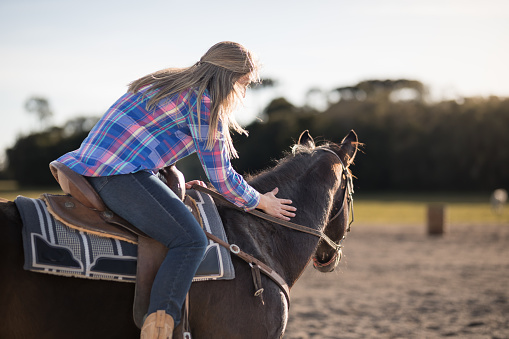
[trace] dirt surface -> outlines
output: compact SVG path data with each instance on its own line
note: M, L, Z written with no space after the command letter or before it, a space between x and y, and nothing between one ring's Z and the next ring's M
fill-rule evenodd
M509 338L509 225L447 225L444 236L427 236L425 226L402 226L354 225L345 242L344 256L336 272L322 274L309 267L291 291L290 319L284 339L324 338Z

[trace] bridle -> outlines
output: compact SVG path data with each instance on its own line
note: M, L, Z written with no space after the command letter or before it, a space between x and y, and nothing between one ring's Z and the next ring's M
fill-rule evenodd
M344 210L346 205L348 205L349 211L349 217L351 214L351 221L347 224L346 232L350 232L350 227L354 220L353 199L353 181L351 172L347 169L343 162L336 152L324 147L319 147L319 151L320 150L326 151L331 153L338 158L342 168L341 178L347 182L344 185L343 196L341 200L342 202L341 206L337 212L329 219L324 229L327 229L331 222L335 220ZM319 261L316 255L313 258L313 263L314 267L318 269L328 267L334 263L336 263L340 261L342 257L342 243L345 238L344 234L339 243L334 247L334 253L328 262L323 263Z
M349 215L352 217L348 224L346 231L350 232L351 225L354 221L353 198L353 192L354 194L353 185L353 179L352 175L336 152L333 151L328 148L318 147L319 149L325 151L332 153L339 161L341 165L342 169L342 176L346 179L345 189L343 192L343 202L340 208L337 213L335 213L333 217L329 219L327 224L329 224L335 219L343 212L345 205L345 198L349 209Z
M351 225L354 221L353 196L354 191L353 188L353 178L351 173L345 165L337 153L328 148L321 146L316 149L315 152L321 150L328 152L332 154L339 160L342 170L342 178L346 179L345 188L343 191L342 204L338 211L331 217L329 219L326 225L328 225L340 215L344 210L346 204L348 207L348 214L351 219L348 223L346 230L346 232L350 232ZM327 236L322 232L324 236L323 238L329 246L330 246L334 249L336 253L334 257L338 255L341 250L342 246L342 242L345 237L343 236L341 240L336 244L329 238L330 241L327 241L328 236ZM331 241L334 245L330 244ZM326 226L324 229L328 227Z

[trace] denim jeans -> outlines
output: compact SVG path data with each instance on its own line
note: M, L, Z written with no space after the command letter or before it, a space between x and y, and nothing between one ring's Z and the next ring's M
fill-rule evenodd
M165 245L169 250L156 276L151 292L148 314L161 310L165 311L174 318L176 325L180 322L182 307L194 276L204 254L208 242L199 224L175 193L153 174L145 171L130 174L101 177L88 177L89 181L110 209L151 237Z

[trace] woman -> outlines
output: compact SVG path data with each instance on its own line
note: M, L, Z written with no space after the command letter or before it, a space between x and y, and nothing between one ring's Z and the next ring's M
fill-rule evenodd
M247 134L234 119L233 112L236 104L244 97L247 86L258 79L258 70L251 53L241 45L233 42L220 42L210 48L196 64L187 68L169 68L145 76L131 83L127 91L105 114L90 132L78 150L65 154L57 160L88 179L109 208L150 236L164 244L169 250L157 274L152 288L149 309L141 333L141 338L171 338L174 326L180 322L181 309L195 273L203 256L207 240L198 223L177 196L154 175L158 169L171 165L187 155L196 152L211 184L232 203L247 210L258 208L273 216L287 220L294 215L296 208L290 205L292 201L276 198L277 189L261 195L231 168L230 157L237 157L229 130ZM185 184L188 189L194 184L205 185L199 181L195 180Z

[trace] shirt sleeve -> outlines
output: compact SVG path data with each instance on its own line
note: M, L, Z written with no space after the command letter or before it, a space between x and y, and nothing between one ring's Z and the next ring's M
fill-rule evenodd
M196 100L190 100L192 107L187 118L187 123L193 139L197 154L207 176L211 183L224 197L237 206L242 208L247 211L253 209L258 205L260 198L260 194L244 180L242 176L235 171L231 165L230 158L228 153L224 136L220 128L216 139L211 149L207 149L207 144L208 134L210 127L209 123L210 119L210 99L204 95L202 101L200 108L200 118L198 118Z

